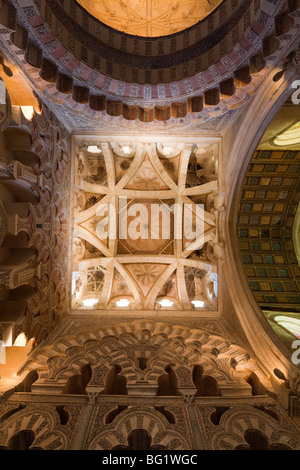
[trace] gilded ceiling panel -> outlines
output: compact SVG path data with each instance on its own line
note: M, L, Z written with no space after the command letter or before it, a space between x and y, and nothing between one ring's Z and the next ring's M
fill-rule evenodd
M299 282L300 270L295 251L295 246L293 242L293 228L300 197L299 188L300 152L278 148L278 150L260 150L255 152L244 181L238 209L237 228L242 259L247 278L255 299L262 309L291 309L299 312L300 299L299 292Z

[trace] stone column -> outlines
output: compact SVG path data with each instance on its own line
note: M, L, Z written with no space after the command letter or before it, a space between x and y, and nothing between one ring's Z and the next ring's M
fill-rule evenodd
M88 401L85 413L81 420L81 422L76 436L73 443L71 451L72 450L82 450L87 434L89 427L90 422L94 408L94 406L97 400L99 393L100 392L88 392Z
M185 397L184 397L190 422L192 431L193 441L194 446L193 450L207 450L203 439L196 415L194 408L194 396L192 395L185 395Z

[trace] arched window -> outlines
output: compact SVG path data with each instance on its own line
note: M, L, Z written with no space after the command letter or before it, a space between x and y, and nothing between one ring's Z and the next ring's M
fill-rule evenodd
M287 330L291 333L296 337L300 338L300 320L291 316L279 315L274 317L274 321L279 325Z
M293 145L299 143L300 137L300 121L296 122L290 126L280 134L275 137L274 142L275 145L281 147L285 147Z

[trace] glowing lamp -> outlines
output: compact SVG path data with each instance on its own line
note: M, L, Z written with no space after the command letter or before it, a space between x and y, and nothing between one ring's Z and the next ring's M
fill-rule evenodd
M117 308L118 307L128 307L130 303L127 299L122 299L118 301L116 301Z
M34 114L34 110L33 106L21 106L21 109L24 116L26 120L31 121L33 118Z
M88 152L91 153L96 154L100 152L100 150L98 146L88 146L87 149Z
M172 307L174 303L175 302L172 302L168 299L164 299L158 303L163 307Z
M83 305L84 307L88 307L93 308L98 302L98 300L96 299L86 299L84 300L83 301Z
M26 337L24 333L20 333L22 334L19 334L14 343L14 346L21 347L25 347L27 342L27 341Z
M122 149L123 153L126 154L130 154L131 149L130 148L129 146L123 146Z
M165 146L163 149L163 150L166 155L170 155L171 154L173 149L172 148L172 147Z
M203 301L192 301L192 303L195 307L196 308L203 308L205 304Z

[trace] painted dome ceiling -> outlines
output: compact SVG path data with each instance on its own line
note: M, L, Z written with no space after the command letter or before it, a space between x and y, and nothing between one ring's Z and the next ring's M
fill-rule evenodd
M218 6L222 3L222 0L186 0L182 1L174 0L129 0L125 2L121 0L77 0L79 4L97 19L113 28L136 36L153 37L163 36L173 34L186 29L194 25L206 17Z
M186 126L197 135L200 122L202 131L217 135L240 111L262 84L270 72L270 65L281 60L275 52L281 42L284 58L288 55L284 45L286 35L297 36L299 31L296 16L297 4L290 2L288 11L281 11L279 3L270 8L269 1L266 14L264 2L237 0L209 1L211 12L199 22L175 34L153 37L130 35L106 24L102 15L100 21L89 13L80 2L63 2L59 0L40 0L29 7L24 4L17 16L14 7L7 8L7 2L2 3L1 20L5 28L2 33L7 48L12 40L15 53L7 52L6 61L13 63L16 59L19 67L34 87L39 97L54 106L68 128L80 133L97 129L120 130L120 124L134 133L137 125L142 129L147 127L147 132L164 132L163 123L176 132L182 132ZM15 31L12 35L5 32L8 28ZM187 0L179 6L191 4ZM114 2L108 2L111 9ZM174 12L179 15L175 7Z

